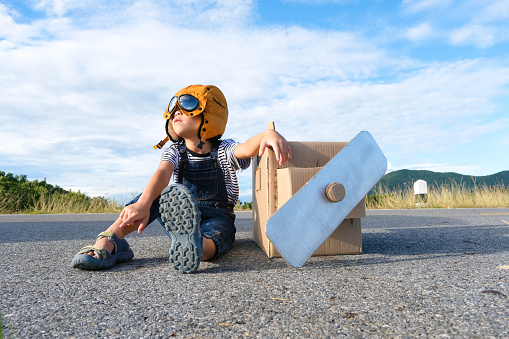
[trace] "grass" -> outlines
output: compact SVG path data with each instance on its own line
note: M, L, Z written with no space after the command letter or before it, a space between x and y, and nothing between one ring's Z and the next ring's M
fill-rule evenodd
M476 186L473 188L467 188L465 184L458 184L452 181L450 185L429 185L428 192L425 202L415 197L413 186L391 191L378 187L375 190L375 194L369 195L366 199L366 209L404 209L427 208L496 208L509 207L509 189L503 185L493 186Z
M34 201L26 207L22 209L18 209L14 212L7 207L13 204L11 201L7 201L7 197L0 198L0 214L8 214L12 213L27 214L60 214L83 213L117 213L122 211L123 206L115 201L107 199L103 197L85 198L80 194L71 195L67 194L44 194L34 199Z
M71 197L70 199L64 196L53 195L51 196L43 196L34 204L33 213L49 213L53 214L70 213L114 213L121 212L123 208L123 205L119 204L114 200L107 199L103 197L95 197L90 200L83 200L78 197L74 199Z
M509 188L503 185L495 186L477 186L468 189L465 184L458 184L453 182L449 185L429 185L426 201L419 201L414 194L413 187L408 187L391 191L380 187L375 188L375 193L366 197L366 209L404 209L427 208L496 208L509 207ZM6 209L5 197L0 198L0 214L18 213L25 214L60 214L83 213L118 213L122 211L123 205L103 197L89 198L85 199L79 194L72 195L66 194L43 194L27 208L13 212ZM252 209L252 204L248 202L238 202L235 207L235 211L248 211Z
M90 199L85 199L79 195L71 196L64 194L54 194L52 195L42 195L31 203L29 207L14 212L5 207L9 205L4 197L0 199L0 214L62 214L85 213L119 213L123 210L123 205L118 203L114 200L106 199L102 197L97 197ZM253 208L251 202L242 202L238 201L234 208L237 211L249 211Z

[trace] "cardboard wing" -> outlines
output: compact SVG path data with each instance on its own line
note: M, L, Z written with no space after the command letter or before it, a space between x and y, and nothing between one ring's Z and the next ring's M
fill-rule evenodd
M268 220L266 226L266 234L282 256L291 266L301 267L325 240L329 237L376 183L383 177L387 168L387 160L378 145L369 132L363 131L357 135L353 140L334 157L305 185L273 215ZM334 189L331 195L330 190L331 184L334 188L342 186L341 190ZM335 198L331 199L332 194Z

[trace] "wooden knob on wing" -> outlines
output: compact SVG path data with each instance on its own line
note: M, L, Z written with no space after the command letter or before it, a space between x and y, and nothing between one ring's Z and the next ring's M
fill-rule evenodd
M327 198L332 202L338 202L343 200L345 196L346 191L343 185L337 182L335 182L327 186L326 191Z

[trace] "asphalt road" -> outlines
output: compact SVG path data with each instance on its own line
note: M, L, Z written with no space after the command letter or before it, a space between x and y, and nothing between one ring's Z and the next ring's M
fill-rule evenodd
M418 336L448 338L509 338L509 208L502 209L384 210L367 211L368 216L363 221L363 255L312 257L303 268L292 268L281 259L268 259L251 239L251 212L238 213L236 246L226 255L213 263L203 263L196 274L182 275L173 269L167 259L169 241L161 227L154 222L141 236L134 234L127 237L135 253L135 259L106 271L90 272L69 268L70 261L79 248L92 242L95 235L106 228L116 216L112 215L76 215L0 216L0 304L5 338L69 337L188 338L258 337L262 338L303 337L405 338Z

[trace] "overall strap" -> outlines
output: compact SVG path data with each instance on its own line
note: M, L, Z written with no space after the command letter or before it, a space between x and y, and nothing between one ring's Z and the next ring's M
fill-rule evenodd
M219 140L214 140L212 143L212 148L210 154L212 159L218 160L218 150L221 143L221 141Z
M183 178L183 167L187 167L189 160L187 153L187 149L185 144L183 143L178 145L178 148L180 156L180 161L178 165L177 173L178 173L179 182L177 183L181 183Z

